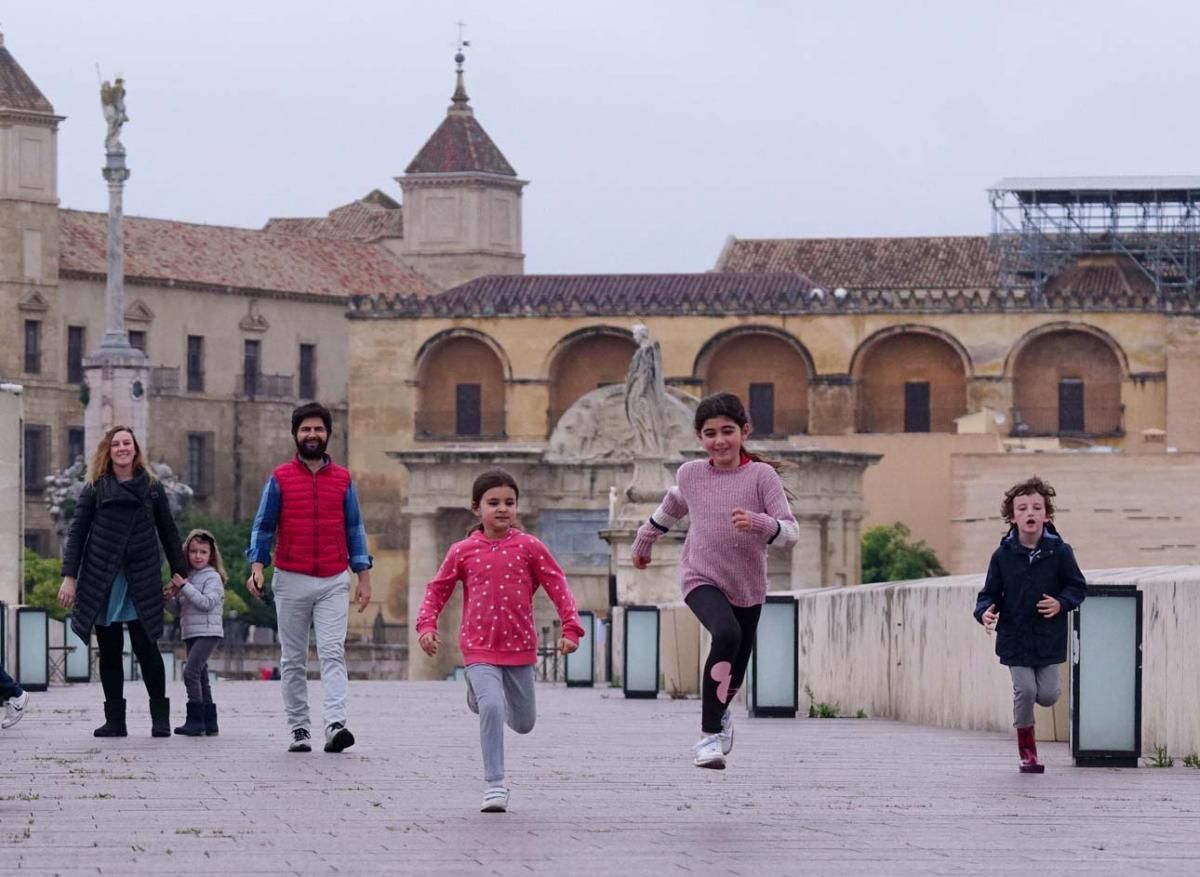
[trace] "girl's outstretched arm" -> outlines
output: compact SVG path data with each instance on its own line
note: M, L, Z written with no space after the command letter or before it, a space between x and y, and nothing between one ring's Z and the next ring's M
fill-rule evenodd
M635 566L638 566L638 559L642 558L646 562L637 568L643 568L650 559L653 544L676 523L688 514L688 507L677 485L671 487L660 504L647 520L639 528L632 549Z
M546 546L537 540L531 550L529 561L533 580L544 589L555 606L562 625L562 637L577 645L585 632L579 620L579 616L575 600L569 588L565 574Z
M459 550L457 546L452 546L435 576L427 585L425 595L416 618L416 629L419 634L432 633L436 634L438 617L448 601L460 577L458 565Z

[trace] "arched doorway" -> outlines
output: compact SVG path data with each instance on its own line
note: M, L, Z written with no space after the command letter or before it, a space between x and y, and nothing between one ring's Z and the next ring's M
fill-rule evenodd
M608 328L598 328L587 330L564 339L555 353L549 371L549 390L548 433L552 432L560 417L575 401L588 392L602 386L623 382L636 345L628 331Z
M748 412L756 435L763 437L806 433L808 428L808 386L812 371L808 354L797 340L785 333L748 327L712 339L698 357L697 373L703 377L705 395L718 392L732 392L740 397Z
M966 368L963 354L949 341L939 335L906 327L866 341L855 356L854 374L858 381L857 431L869 433L928 432L951 433L955 431L955 419L966 413Z
M1107 340L1085 330L1065 328L1042 333L1024 343L1017 351L1012 368L1013 390L1013 432L1017 435L1061 435L1100 436L1121 434L1123 426L1123 407L1121 403L1122 366L1117 354Z
M461 440L501 438L505 435L505 370L500 358L493 348L479 336L455 334L435 341L421 355L418 367L419 399L414 435L419 439Z

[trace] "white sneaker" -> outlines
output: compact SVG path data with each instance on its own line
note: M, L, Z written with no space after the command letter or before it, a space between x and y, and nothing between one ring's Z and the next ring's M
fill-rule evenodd
M725 756L722 750L722 743L720 734L714 734L703 738L693 746L694 755L693 762L695 766L703 768L723 770L726 766Z
M732 750L734 742L734 722L733 715L730 708L727 708L722 717L720 734L722 753L727 756Z
M480 807L481 812L506 812L509 798L509 790L501 786L493 786L485 790Z
M22 691L21 695L9 699L5 704L5 717L0 723L0 729L8 729L14 726L23 718L25 709L28 699L28 692Z

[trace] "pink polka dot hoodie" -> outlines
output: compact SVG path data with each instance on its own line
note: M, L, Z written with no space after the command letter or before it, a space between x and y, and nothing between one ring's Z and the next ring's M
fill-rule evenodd
M451 547L435 577L428 583L424 599L417 615L416 628L418 635L437 631L437 620L459 581L463 583L464 601L459 640L466 664L483 663L504 666L530 665L536 663L537 636L533 610L533 595L539 586L543 588L556 607L562 623L562 636L577 643L585 635L565 575L545 545L537 538L513 527L502 538L491 540L479 529Z

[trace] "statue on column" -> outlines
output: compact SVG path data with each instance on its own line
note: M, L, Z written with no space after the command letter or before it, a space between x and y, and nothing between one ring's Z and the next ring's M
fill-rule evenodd
M625 384L625 412L632 430L632 443L636 458L661 458L666 456L666 426L664 412L668 403L663 372L660 343L651 339L648 328L644 324L638 323L631 328L638 347L629 364Z
M107 125L107 132L105 140L106 151L110 153L122 152L126 151L119 139L121 129L124 123L129 121L125 108L125 90L123 78L117 77L114 82L104 81L101 86L101 100L103 112Z

